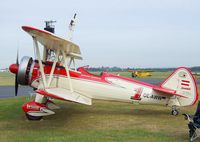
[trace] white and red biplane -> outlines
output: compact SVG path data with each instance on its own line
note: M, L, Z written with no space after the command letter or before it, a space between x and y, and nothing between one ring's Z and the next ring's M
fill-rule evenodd
M158 104L172 107L172 114L177 116L178 112L176 108L177 107L194 105L198 99L198 92L195 78L193 76L190 70L184 67L177 68L173 73L158 86L145 83L106 72L102 72L99 76L89 73L85 67L76 68L75 64L75 60L81 60L82 58L79 46L70 41L59 37L47 31L28 26L23 26L22 29L28 33L32 37L34 45L34 50L36 54L36 61L31 57L24 56L21 60L20 65L17 58L17 64L12 64L9 69L12 73L16 74L16 94L17 92L18 84L25 85L29 85L34 88L36 95L35 100L24 104L22 107L26 115L29 120L38 120L47 115L55 114L54 109L59 108L53 103L51 98L62 100L70 101L83 104L90 105L92 104L92 99L109 100L125 102L136 102L150 104ZM47 57L46 51L49 50L55 53L53 57ZM39 46L44 47L43 57L41 57Z

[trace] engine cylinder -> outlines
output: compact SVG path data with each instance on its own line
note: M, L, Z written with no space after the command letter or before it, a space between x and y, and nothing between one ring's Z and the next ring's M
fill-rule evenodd
M33 61L32 57L24 56L21 60L19 65L18 72L18 83L22 85L28 85L29 79L29 75L32 63L33 63Z

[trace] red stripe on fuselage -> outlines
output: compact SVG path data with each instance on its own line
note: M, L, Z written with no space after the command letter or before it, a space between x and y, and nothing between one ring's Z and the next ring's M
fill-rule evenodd
M183 83L180 84L184 86L189 86L189 84Z
M187 80L182 80L182 82L189 83L191 82Z

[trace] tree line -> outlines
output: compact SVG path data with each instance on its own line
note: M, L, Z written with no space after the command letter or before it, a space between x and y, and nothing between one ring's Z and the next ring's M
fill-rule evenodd
M122 71L135 70L143 70L154 71L161 72L172 71L176 68L133 68L127 67L129 68L114 67L107 67L101 66L103 67L90 67L89 70L95 72L99 72L103 71L110 72L118 72ZM200 72L200 66L197 66L193 67L189 67L189 69L193 72Z

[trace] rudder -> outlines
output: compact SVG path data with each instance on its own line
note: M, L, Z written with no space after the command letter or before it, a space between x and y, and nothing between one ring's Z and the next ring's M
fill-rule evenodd
M178 68L165 80L161 83L161 87L163 88L172 89L170 90L175 90L177 94L180 94L186 97L186 98L181 97L177 97L177 100L180 106L187 106L195 104L198 99L198 91L196 81L194 77L189 69L184 67L179 67L181 68Z

